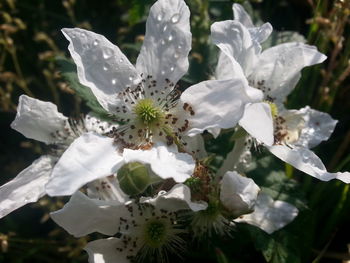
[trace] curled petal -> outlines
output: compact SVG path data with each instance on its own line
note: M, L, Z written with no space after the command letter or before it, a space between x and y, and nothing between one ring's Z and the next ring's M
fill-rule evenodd
M121 217L127 213L127 211L123 203L118 202L116 200L112 202L88 198L88 197L79 191L77 191L70 199L68 203L60 210L50 213L51 218L68 232L76 237L80 237L94 232L98 232L107 235L113 235L118 232L119 221Z
M18 174L14 179L0 187L0 218L4 217L11 212L23 206L28 203L35 202L40 198L45 195L45 185L49 179L51 174L52 169L54 164L55 158L48 155L41 157L35 161L28 167Z
M113 143L113 139L90 132L84 134L73 142L70 146L64 153L56 165L52 173L52 177L46 187L46 190L49 195L54 196L71 195L81 187L86 184L94 180L108 176L114 173L119 168L122 163L122 157Z
M241 126L251 135L259 141L269 146L273 145L274 141L274 137L273 132L274 132L273 123L270 106L266 103L254 103L252 104L248 104L245 109L244 114L242 118L239 122L240 126Z
M232 172L228 171L230 172L226 172L221 182L220 191L220 199L225 208L231 212L233 216L239 216L253 211L254 206L257 198L258 193L260 189L254 182L252 179L244 177L233 171Z
M256 83L264 81L264 85L267 90L267 95L280 101L283 101L288 94L293 90L301 75L300 72L304 67L314 65L323 62L326 58L326 56L317 51L316 47L297 42L291 42L278 45L270 48L262 52L256 65L253 81Z
M310 150L306 148L302 147L295 147L292 149L286 146L282 145L267 147L275 156L299 170L312 176L320 180L324 181L328 181L333 179L337 179L342 181L346 183L350 183L350 173L348 172L328 173L324 165L317 155Z
M189 104L193 108L194 114L188 117L190 125L188 132L188 136L193 136L207 130L218 128L229 128L234 127L243 115L245 105L251 100L245 92L245 83L240 79L229 79L227 80L213 80L205 81L190 87L183 92L180 98L181 102Z
M64 131L64 128L69 125L67 122L68 118L59 113L56 105L50 102L46 102L42 101L29 97L25 95L21 95L19 99L19 103L17 109L17 114L15 120L11 124L11 128L12 128L21 133L28 138L33 139L49 144L60 142L65 140L59 136L58 133Z
M189 64L188 59L188 54L191 48L191 36L189 19L190 12L184 0L159 0L151 7L149 16L146 25L146 32L144 42L139 56L136 65L138 72L143 73L147 75L151 75L160 82L158 85L162 85L166 78L175 83L187 72Z
M127 258L128 254L131 254L127 249L119 250L115 249L119 247L124 247L123 239L113 238L109 238L107 239L101 239L93 241L88 243L84 250L86 250L89 256L89 263L129 263L131 260Z
M312 109L308 106L301 109L297 112L302 115L305 122L298 141L297 144L303 146L307 148L312 148L316 146L321 142L327 140L331 135L338 121L331 118L329 114Z
M160 209L165 209L168 211L175 211L187 209L190 209L195 212L206 209L208 205L204 202L191 202L191 193L189 187L183 184L176 184L172 189L167 192L165 191L160 191L157 196L153 198L147 197L142 197L140 200L141 203L148 203Z
M183 182L192 175L195 167L195 162L192 157L192 156L186 153L180 153L176 150L161 144L159 144L148 150L138 150L124 149L123 158L125 163L134 162L140 162L145 164L149 164L153 172L158 176L164 179L169 178L173 178L177 182Z
M254 212L250 214L244 215L239 218L234 220L236 222L244 222L258 227L270 234L282 228L286 225L293 221L298 214L298 209L294 206L286 202L277 200L275 201L268 195L263 193L259 193L258 197Z
M84 85L90 88L103 108L110 112L116 112L116 107L120 100L117 93L121 91L127 87L139 82L140 78L133 65L128 60L118 47L114 45L103 36L87 30L76 28L64 28L62 31L64 35L69 41L70 43L68 48L74 61L77 66L79 81Z

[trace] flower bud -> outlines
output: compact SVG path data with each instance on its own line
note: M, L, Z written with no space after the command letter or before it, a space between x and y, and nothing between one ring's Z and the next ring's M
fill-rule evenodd
M139 162L131 162L124 165L118 170L117 174L117 178L119 182L120 186L124 193L131 195L135 195L143 192L152 182L148 169L145 165Z

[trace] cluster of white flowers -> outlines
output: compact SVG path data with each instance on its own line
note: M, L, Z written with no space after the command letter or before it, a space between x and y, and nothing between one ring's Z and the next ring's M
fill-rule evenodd
M301 43L284 43L262 51L261 43L267 39L272 31L270 23L255 26L243 8L237 4L233 4L234 20L213 23L211 29L212 40L221 50L214 79L191 86L182 92L177 83L188 70L188 55L191 49L190 12L184 0L158 0L150 9L143 46L134 66L117 47L99 34L78 28L62 29L63 33L70 43L69 50L76 65L79 81L91 91L103 108L113 116L114 122L103 121L91 114L80 120L69 119L57 111L57 107L49 102L43 102L24 95L20 97L17 115L11 126L28 138L37 140L53 146L50 154L41 157L11 181L0 188L0 217L47 194L51 196L63 196L72 195L69 201L61 210L51 213L51 219L78 238L97 231L110 237L89 242L85 249L91 263L134 262L148 258L161 261L186 249L186 243L193 238L203 239L215 235L230 235L236 223L253 224L268 233L281 229L298 215L298 209L291 204L277 200L262 192L252 179L246 177L245 170L249 164L253 142L266 148L277 157L305 173L324 181L337 179L350 184L350 173L329 173L319 158L309 149L329 138L337 122L327 114L306 107L299 110L288 110L283 105L285 98L294 88L301 76L300 71L305 67L323 62L327 58L314 47ZM201 134L206 131L217 137L222 129L234 129L244 134L237 139L233 148L218 171L214 172L205 165L206 152Z

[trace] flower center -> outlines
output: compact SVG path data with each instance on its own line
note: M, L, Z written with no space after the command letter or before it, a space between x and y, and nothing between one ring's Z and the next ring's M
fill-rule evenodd
M164 114L160 108L154 105L154 103L152 99L145 98L138 101L137 105L134 107L134 111L137 116L137 118L145 124L148 125L154 123L158 121L158 123L163 116L164 118Z
M164 223L158 220L154 220L145 225L145 241L148 246L153 248L157 248L163 245L164 245L167 233L167 228Z

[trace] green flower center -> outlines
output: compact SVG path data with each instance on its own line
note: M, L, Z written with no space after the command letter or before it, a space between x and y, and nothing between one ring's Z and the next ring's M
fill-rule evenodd
M154 105L154 101L151 99L141 99L134 108L134 111L140 121L147 125L150 124L157 122L163 117L164 117L164 114L160 108Z
M151 221L145 225L145 240L148 246L155 248L157 248L165 244L167 231L166 232L167 228L164 222L158 220L156 221Z

